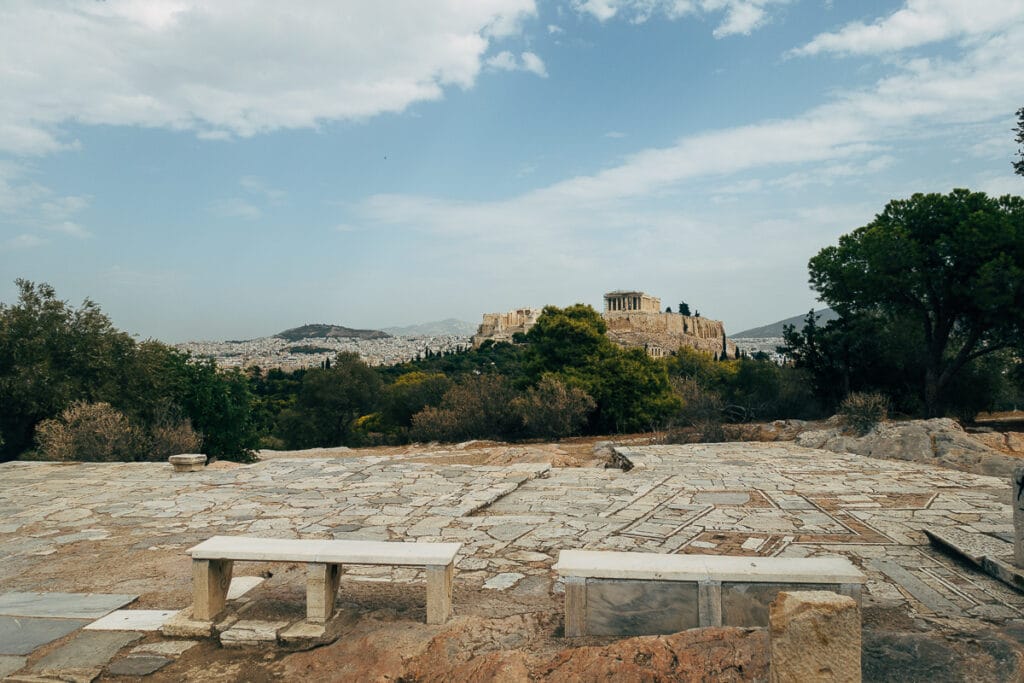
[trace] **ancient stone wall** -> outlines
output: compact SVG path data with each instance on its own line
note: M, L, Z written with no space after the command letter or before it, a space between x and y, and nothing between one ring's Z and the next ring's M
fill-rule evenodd
M688 346L709 354L720 354L722 350L722 341L725 334L724 326L721 321L669 313L653 313L608 311L602 314L608 327L608 337L614 342L627 348L646 348L651 355L667 355L682 346ZM735 344L727 340L726 345L728 357L734 357L736 352Z
M522 308L504 313L487 313L483 315L483 319L478 329L477 334L473 336L472 341L473 348L477 348L486 340L490 339L496 341L511 341L514 334L519 333L526 333L533 325L541 313L541 309L535 308Z

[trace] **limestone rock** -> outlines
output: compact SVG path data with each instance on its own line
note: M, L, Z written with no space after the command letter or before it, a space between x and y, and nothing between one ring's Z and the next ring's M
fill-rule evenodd
M772 683L784 683L795 681L859 682L861 678L861 621L859 608L852 598L827 591L780 592L770 607L770 650Z
M802 432L796 438L796 443L804 447L851 453L873 457L904 460L941 466L974 473L1003 477L1009 477L1018 459L1001 453L987 446L966 433L956 421L946 418L881 423L869 433L861 437L844 434L838 425L824 429Z

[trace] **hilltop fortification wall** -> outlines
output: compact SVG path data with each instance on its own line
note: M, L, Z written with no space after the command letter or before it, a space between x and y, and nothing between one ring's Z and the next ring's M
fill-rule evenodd
M514 334L519 333L526 333L533 325L541 313L541 309L535 308L523 308L503 313L485 313L477 332L472 338L473 348L478 348L484 341L489 339L496 342L503 341L511 341Z
M721 354L725 333L724 324L720 321L699 317L686 316L670 313L649 313L633 311L606 311L603 315L608 328L607 335L615 343L628 348L646 348L651 355L660 356L674 352L681 346L688 346L710 354ZM728 357L734 357L736 352L735 345L730 341L726 341Z

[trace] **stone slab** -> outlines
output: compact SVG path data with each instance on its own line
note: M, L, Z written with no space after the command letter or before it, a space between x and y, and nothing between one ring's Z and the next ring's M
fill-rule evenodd
M524 578L523 574L516 572L511 572L507 573L503 573L493 576L484 582L483 588L497 590L506 590L516 585L520 580Z
M192 619L192 608L190 607L182 610L164 623L160 630L162 634L169 637L184 638L203 638L210 637L214 630L214 624L210 621Z
M27 655L43 645L63 637L88 624L87 620L27 618L0 616L0 655Z
M157 642L143 644L136 647L131 651L131 654L146 654L157 655L174 658L179 656L188 650L197 645L199 641L191 640L166 640Z
M933 612L941 616L952 617L963 616L962 612L957 606L934 589L919 579L906 569L892 561L876 559L869 561L869 565L886 575L902 587L926 607Z
M216 536L186 551L195 559L228 559L240 561L276 561L317 563L411 565L415 566L446 565L453 561L460 548L461 543L418 543L352 540L284 539L250 537Z
M27 617L50 617L70 619L97 619L136 600L138 595L115 594L44 593L38 592L12 592L0 595L0 615Z
M117 610L84 627L85 630L115 631L157 631L172 617L177 614L177 610Z
M262 583L265 579L261 577L245 576L241 576L232 578L227 595L227 600L232 600L240 598L254 588Z
M220 634L221 644L226 647L235 647L274 643L277 642L279 632L288 626L290 622L281 621L240 620L229 629Z
M173 661L169 658L155 655L135 655L120 659L112 663L107 669L108 674L118 676L140 677L149 675L157 671Z
M1005 541L994 535L973 533L950 528L924 528L924 532L934 546L973 564L989 575L1018 590L1024 592L1024 570L1013 565L1013 544Z
M594 580L586 582L586 634L623 636L668 634L699 626L698 601L698 591L696 583L674 582Z
M141 638L141 634L134 632L101 632L97 631L87 632L83 631L66 644L55 650L34 664L32 672L58 671L68 669L90 669L104 666L123 648Z
M774 557L740 557L705 555L675 555L651 553L600 551L562 550L554 568L563 576L615 579L679 581L725 581L762 582L783 581L790 583L865 583L866 577L845 557L784 558Z
M26 658L22 656L0 655L0 680L24 667L26 662Z
M721 505L742 505L747 503L750 499L749 493L743 492L699 492L693 495L694 503Z

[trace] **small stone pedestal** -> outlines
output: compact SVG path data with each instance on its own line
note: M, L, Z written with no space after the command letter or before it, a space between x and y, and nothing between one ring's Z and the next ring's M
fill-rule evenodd
M1014 536L1014 563L1018 569L1024 569L1024 466L1016 466L1012 475L1012 497L1011 504L1013 512Z
M770 606L769 625L770 647L770 683L811 682L859 683L861 679L861 620L858 605L852 598L827 591L805 591L801 592L781 592Z
M207 456L203 454L180 454L170 456L168 460L173 467L175 472L184 472L201 471L207 462Z

